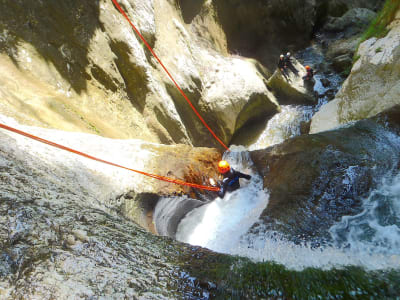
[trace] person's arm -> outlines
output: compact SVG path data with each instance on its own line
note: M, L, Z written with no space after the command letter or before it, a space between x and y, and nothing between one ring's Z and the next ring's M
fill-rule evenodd
M218 192L218 196L221 198L223 198L226 192L229 181L229 178L224 178L220 187L220 191Z
M244 178L248 180L249 180L251 179L251 175L245 174L238 171L236 171L236 173L240 178Z

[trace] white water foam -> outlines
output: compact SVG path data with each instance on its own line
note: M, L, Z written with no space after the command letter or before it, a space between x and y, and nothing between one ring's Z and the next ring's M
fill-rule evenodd
M266 207L268 203L268 191L262 189L262 183L261 178L254 176L249 184L244 184L242 188L210 203L192 211L183 219L178 228L177 239L184 242L205 247L218 252L247 257L257 262L272 261L285 265L288 269L301 270L309 267L313 267L327 270L351 265L356 266L361 266L368 270L400 269L400 174L394 181L386 182L366 199L364 205L365 211L357 216L349 217L343 217L342 221L331 228L332 237L335 242L339 240L339 233L336 237L334 233L340 229L348 233L344 242L317 248L304 244L296 244L287 240L278 233L266 229L264 225L260 225L250 230L258 221L261 213ZM254 174L251 169L251 162L247 162L247 155L240 155L236 152L244 149L236 147L231 153L226 154L224 158L231 162L234 168ZM383 215L387 215L387 211L391 212L391 223L386 225L379 224L379 217L376 213L378 206L371 205L372 200L381 204L382 200L377 195L386 195L390 204ZM365 223L375 230L373 236L368 240L361 238L366 231ZM349 177L354 170L350 166ZM365 221L356 221L361 218Z
M307 245L298 245L286 240L276 232L270 232L261 225L257 233L250 233L242 239L237 247L231 249L231 254L249 257L255 261L273 261L283 264L289 268L299 270L309 267L328 269L351 265L361 266L369 270L390 269L400 269L400 174L393 179L384 179L383 184L369 195L363 202L364 211L357 215L343 217L341 221L331 227L330 231L334 245L317 248L313 248Z
M259 218L262 211L266 208L268 201L268 195L262 188L262 180L260 176L256 175L253 169L248 153L240 152L244 148L233 148L231 152L223 157L235 168L242 172L253 175L249 183L244 179L240 179L242 187L231 193L227 193L223 199L218 197L212 202L195 209L188 213L186 217L179 224L176 236L177 240L195 245L203 246L218 252L227 253L231 253L232 249L238 246L241 238Z
M300 126L302 122L308 121L311 119L313 111L312 107L308 106L299 106L288 105L284 106L281 106L281 112L274 115L268 122L267 126L259 137L256 142L249 146L249 150L254 150L263 149L273 145L281 143L287 139L300 135Z
M400 255L400 174L393 178L385 178L381 186L370 194L368 198L364 200L362 212L356 215L343 217L342 220L331 228L330 232L337 246L341 247L345 247L355 252L380 253L387 255Z

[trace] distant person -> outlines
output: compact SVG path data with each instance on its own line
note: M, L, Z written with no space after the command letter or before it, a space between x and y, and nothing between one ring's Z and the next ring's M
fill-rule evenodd
M289 52L288 51L285 57L284 56L284 61L287 68L291 70L297 77L298 75L298 71L294 66L291 59L291 53Z
M219 184L220 186L220 190L217 195L221 198L223 198L226 192L231 192L236 190L240 188L239 178L244 178L248 180L252 179L251 178L251 175L244 174L240 172L235 170L231 167L230 166L228 162L224 160L223 160L219 162L218 167L219 172L223 175L223 179L221 183ZM215 181L212 179L209 180L212 185L216 185Z
M289 81L289 80L288 76L286 72L287 66L285 62L285 58L283 54L281 54L277 65L285 79Z
M307 65L308 66L305 66L306 71L306 75L304 77L303 75L303 80L307 81L311 81L313 79L314 75L314 71L311 67Z

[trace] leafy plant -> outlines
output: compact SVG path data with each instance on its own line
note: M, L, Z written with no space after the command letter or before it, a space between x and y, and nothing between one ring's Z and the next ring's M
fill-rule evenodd
M385 4L380 12L367 29L362 36L361 41L362 42L372 37L380 38L385 36L388 32L387 26L394 20L396 13L400 7L400 1L396 0L386 0Z
M400 0L386 0L386 1L382 9L377 16L371 23L367 30L363 34L357 47L357 49L353 58L353 65L361 56L357 54L359 45L366 40L372 37L383 38L389 31L387 27L394 19L398 10L400 9ZM380 47L376 49L376 53L383 51Z

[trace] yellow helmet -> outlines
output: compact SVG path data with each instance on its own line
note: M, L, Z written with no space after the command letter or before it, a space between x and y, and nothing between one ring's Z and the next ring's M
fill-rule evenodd
M227 173L230 169L230 166L228 162L224 160L223 160L218 163L218 168L219 172L223 174Z

